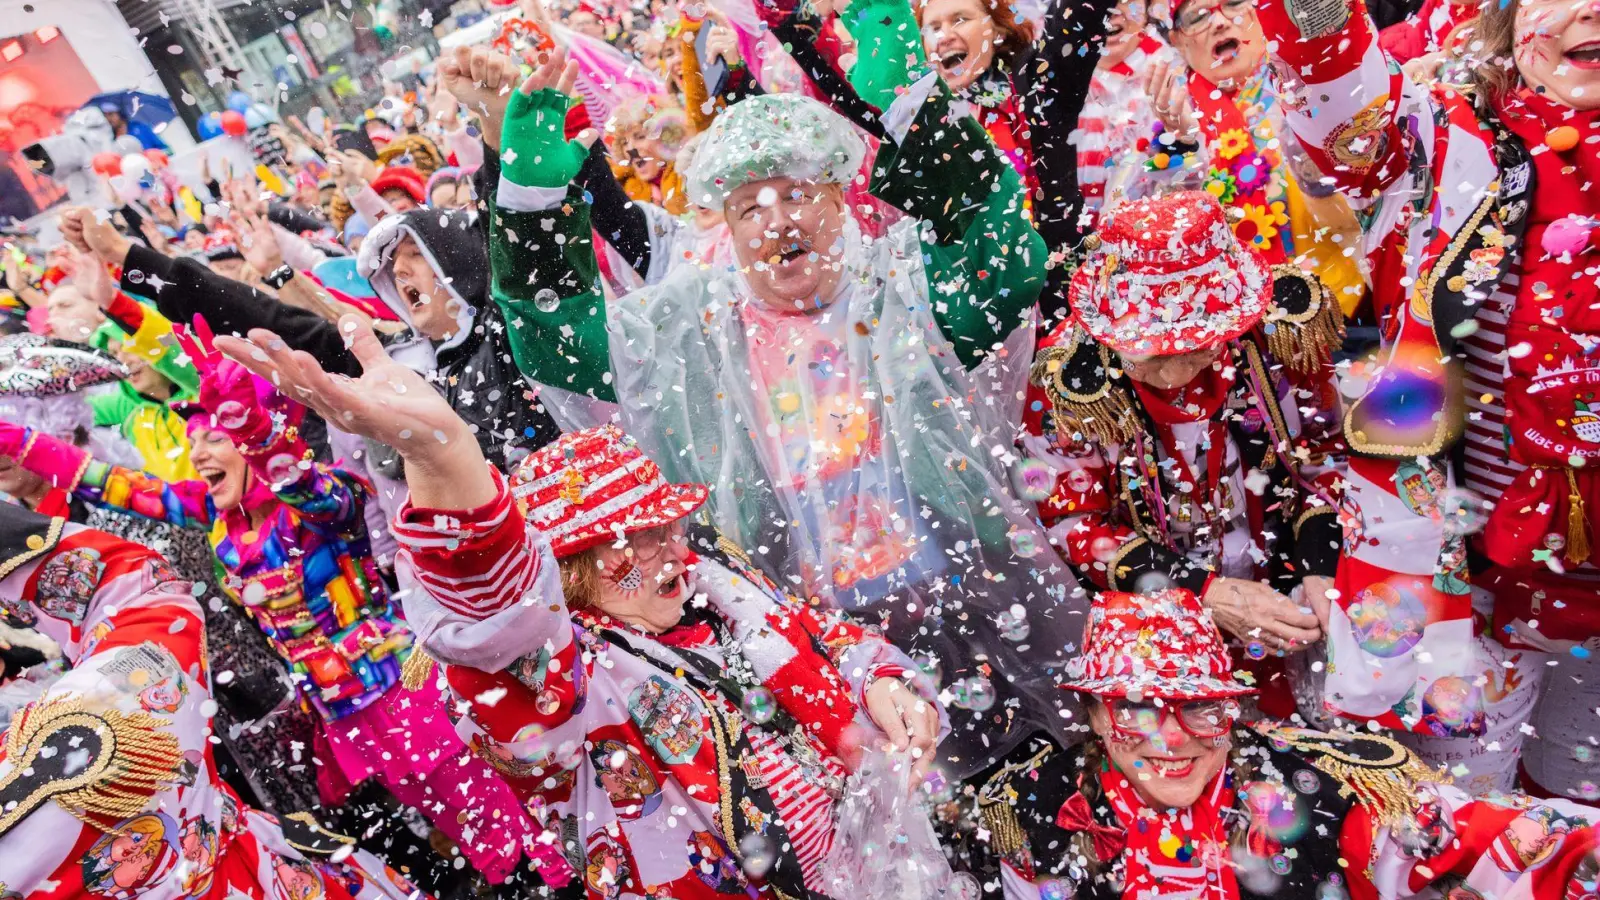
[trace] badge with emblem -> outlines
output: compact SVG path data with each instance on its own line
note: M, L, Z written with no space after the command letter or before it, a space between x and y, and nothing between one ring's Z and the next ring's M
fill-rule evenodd
M76 624L81 623L105 568L98 551L87 547L79 547L59 553L46 561L39 574L34 600L39 609L48 615Z

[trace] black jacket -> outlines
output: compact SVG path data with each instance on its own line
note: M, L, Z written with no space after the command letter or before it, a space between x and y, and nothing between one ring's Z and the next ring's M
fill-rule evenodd
M335 325L314 313L285 304L242 283L218 275L198 261L189 258L171 259L135 244L126 258L121 285L124 291L152 298L163 315L175 322L187 323L200 313L216 333L246 334L252 328L265 328L279 335L290 347L310 353L330 373L360 377L360 363L347 351ZM472 426L485 456L498 466L506 466L508 444L529 449L546 444L559 433L549 415L523 395L527 389L512 362L503 338L503 326L492 304L483 304L473 333L457 347L439 354L436 385L460 416ZM151 275L163 282L159 289L151 285Z

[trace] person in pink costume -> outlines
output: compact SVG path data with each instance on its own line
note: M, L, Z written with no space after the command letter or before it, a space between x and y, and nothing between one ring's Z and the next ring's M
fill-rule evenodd
M0 453L86 501L134 515L207 531L225 572L224 589L247 609L298 685L303 702L317 713L318 788L325 803L341 804L357 784L374 777L402 802L423 812L493 884L501 882L515 867L525 847L534 855L549 848L532 840L537 831L502 780L466 750L447 719L444 697L436 683L409 689L401 683L401 668L413 645L412 632L399 615L374 564L362 510L372 490L363 480L338 468L314 462L297 428L305 409L211 348L209 329L197 318L200 339L179 335L202 377L198 403L186 407L192 462L202 479L167 483L146 473L97 461L80 448L16 424L0 421Z

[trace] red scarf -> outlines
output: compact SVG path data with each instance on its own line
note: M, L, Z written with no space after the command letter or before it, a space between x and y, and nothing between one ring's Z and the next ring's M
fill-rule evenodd
M1119 822L1127 831L1127 848L1122 857L1125 865L1123 896L1129 897L1156 890L1185 896L1189 890L1208 900L1239 897L1238 886L1229 860L1228 829L1221 812L1232 809L1235 799L1234 790L1227 784L1228 772L1224 767L1194 805L1184 810L1159 812L1146 805L1126 776L1112 766L1099 773L1101 784ZM1216 881L1207 880L1209 874L1215 874Z
M1512 458L1531 467L1500 498L1485 537L1489 556L1504 565L1527 566L1545 562L1534 554L1547 549L1571 566L1589 558L1600 508L1600 315L1595 307L1596 275L1583 271L1600 263L1600 224L1593 228L1587 246L1577 245L1574 252L1556 255L1545 247L1562 229L1571 230L1570 216L1600 217L1600 157L1591 138L1600 133L1600 111L1578 112L1524 88L1496 101L1497 117L1531 149L1536 187L1521 247L1517 296L1507 326L1506 347L1529 349L1509 355L1505 393ZM1473 252L1471 262L1509 266L1509 249L1489 246ZM1576 129L1576 146L1555 150L1557 129Z
M1178 388L1158 388L1130 378L1142 405L1157 425L1166 426L1182 423L1208 420L1214 417L1227 398L1233 386L1237 371L1231 363L1230 356L1226 353L1219 359L1220 365L1215 363L1202 369L1188 384Z

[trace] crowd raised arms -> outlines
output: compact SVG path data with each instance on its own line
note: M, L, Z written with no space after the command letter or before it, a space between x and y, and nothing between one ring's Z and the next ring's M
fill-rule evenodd
M0 898L750 897L793 898L1582 898L1596 893L1600 781L1594 726L1600 415L1594 298L1600 290L1600 2L1579 0L1367 6L1358 0L710 2L519 0L395 81L364 115L274 112L245 93L201 154L258 162L178 170L161 150L95 164L102 199L51 211L55 244L24 233L0 256L0 712ZM120 141L160 141L139 117L97 98Z

